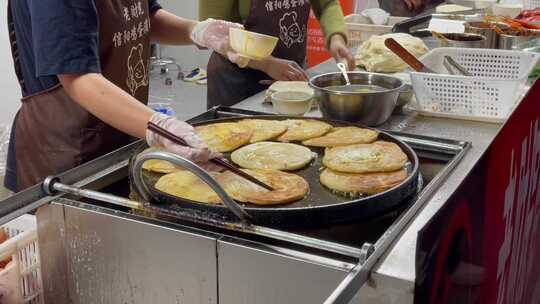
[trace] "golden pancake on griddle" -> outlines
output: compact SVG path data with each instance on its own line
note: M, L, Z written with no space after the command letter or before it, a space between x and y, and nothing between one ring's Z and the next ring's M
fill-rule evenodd
M197 133L206 143L212 151L219 152L230 152L248 143L252 136L253 130L247 126L237 123L217 123L208 125L200 126L195 128Z
M155 185L155 189L176 197L203 203L216 204L222 202L218 196L207 184L194 174L188 171L179 171L177 172L168 174L161 177ZM210 172L209 174L216 178L221 174L219 173Z
M360 144L331 148L327 148L323 160L323 165L335 171L351 173L389 172L398 170L404 167L408 159L406 155L399 146L393 143L382 141L378 141L371 144Z
M349 145L356 144L362 144L371 143L377 140L378 132L374 130L362 128L351 126L347 127L338 127L334 128L328 133L324 136L303 141L302 144L307 146L322 147L333 147Z
M158 173L162 173L166 174L175 172L182 169L178 168L171 163L167 161L156 159L152 159L144 162L142 168L149 171Z
M240 124L248 127L253 130L253 134L250 140L250 143L253 143L270 140L274 139L287 131L287 126L283 122L276 120L250 119L246 119L238 122Z
M158 173L162 173L166 174L175 172L180 170L182 170L177 167L171 163L167 161L156 159L151 159L144 162L142 168L145 170L152 172ZM163 148L159 147L151 147L146 149L141 153L154 152L165 151Z
M230 155L233 162L242 167L248 169L266 169L290 171L301 169L310 163L312 159L316 156L310 149L300 145L288 143L268 142L259 142L241 148L235 151Z
M321 184L330 189L343 194L353 195L367 194L369 195L379 193L387 190L403 182L407 177L407 173L405 169L398 170L398 171L378 173L345 173L339 172L326 168L322 173L320 177Z
M241 202L250 203L258 205L274 205L290 203L301 199L306 196L309 190L309 186L305 179L297 175L274 170L247 170L242 170L274 188L276 190L270 191L259 186L251 182L228 171L224 172L218 177L218 181L224 188L227 193L234 199Z
M332 126L324 122L316 120L291 119L282 121L287 125L288 129L284 134L277 138L277 140L283 142L302 141L322 136L332 129Z

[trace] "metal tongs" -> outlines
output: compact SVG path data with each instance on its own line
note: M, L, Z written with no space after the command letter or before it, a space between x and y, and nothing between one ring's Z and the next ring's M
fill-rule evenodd
M458 71L461 75L466 76L474 76L470 72L454 60L452 57L448 56L444 56L443 64L448 71L450 75L457 75L455 74L454 69Z

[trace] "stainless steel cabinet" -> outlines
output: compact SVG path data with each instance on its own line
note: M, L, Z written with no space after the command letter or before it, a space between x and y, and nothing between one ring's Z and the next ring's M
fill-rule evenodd
M128 304L171 303L210 304L217 303L216 238L211 235L198 234L151 224L123 217L65 205L55 204L41 208L38 214L40 229L39 236L46 303L95 304Z

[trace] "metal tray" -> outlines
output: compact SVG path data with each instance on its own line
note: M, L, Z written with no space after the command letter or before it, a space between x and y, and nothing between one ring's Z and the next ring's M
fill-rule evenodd
M406 154L410 161L407 165L408 178L399 185L382 193L353 199L338 195L327 189L319 182L320 170L323 166L321 161L325 150L321 148L311 148L318 156L307 168L292 172L305 178L310 186L310 193L303 199L290 204L279 206L258 206L250 204L243 204L245 211L251 215L254 223L262 225L296 227L329 225L369 218L394 210L410 200L407 200L418 191L419 171L419 160L412 148L392 135L380 131L379 139L396 143ZM144 181L149 185L153 206L157 211L174 212L182 212L186 209L192 209L227 218L234 218L231 212L223 205L204 204L187 200L172 196L155 189L154 185L162 175L144 171L143 176ZM231 122L249 118L278 120L293 119L307 119L303 117L280 116L274 115L258 115L215 119L194 123L197 126L225 122ZM351 123L312 118L318 120L324 121L334 126L343 126L358 125ZM141 146L137 152L142 152L147 146Z

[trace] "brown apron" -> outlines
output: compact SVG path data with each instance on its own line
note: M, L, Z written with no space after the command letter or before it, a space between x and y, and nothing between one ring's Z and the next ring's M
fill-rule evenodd
M276 1L251 0L251 6L249 16L244 25L246 30L262 33L280 38L276 48L272 55L278 58L296 61L301 66L305 66L307 39L307 25L311 6L308 0ZM207 104L208 108L218 105L225 105L229 106L239 102L265 89L267 87L258 83L262 80L272 79L263 72L247 68L242 69L219 54L215 52L211 55L208 65L208 87Z
M40 182L46 177L69 169L128 144L133 138L109 126L88 112L71 99L62 86L60 84L39 93L24 97L14 125L15 142L17 190L21 190ZM147 102L149 78L148 73L150 38L149 40L150 26L149 9L147 0L136 1L130 0L95 0L99 21L99 47L101 71L106 78L142 102ZM12 52L16 71L19 71L19 61L14 30L10 36L12 40ZM18 72L19 81L24 92L24 81ZM11 11L8 7L9 20L12 20ZM10 23L10 32L13 27Z

